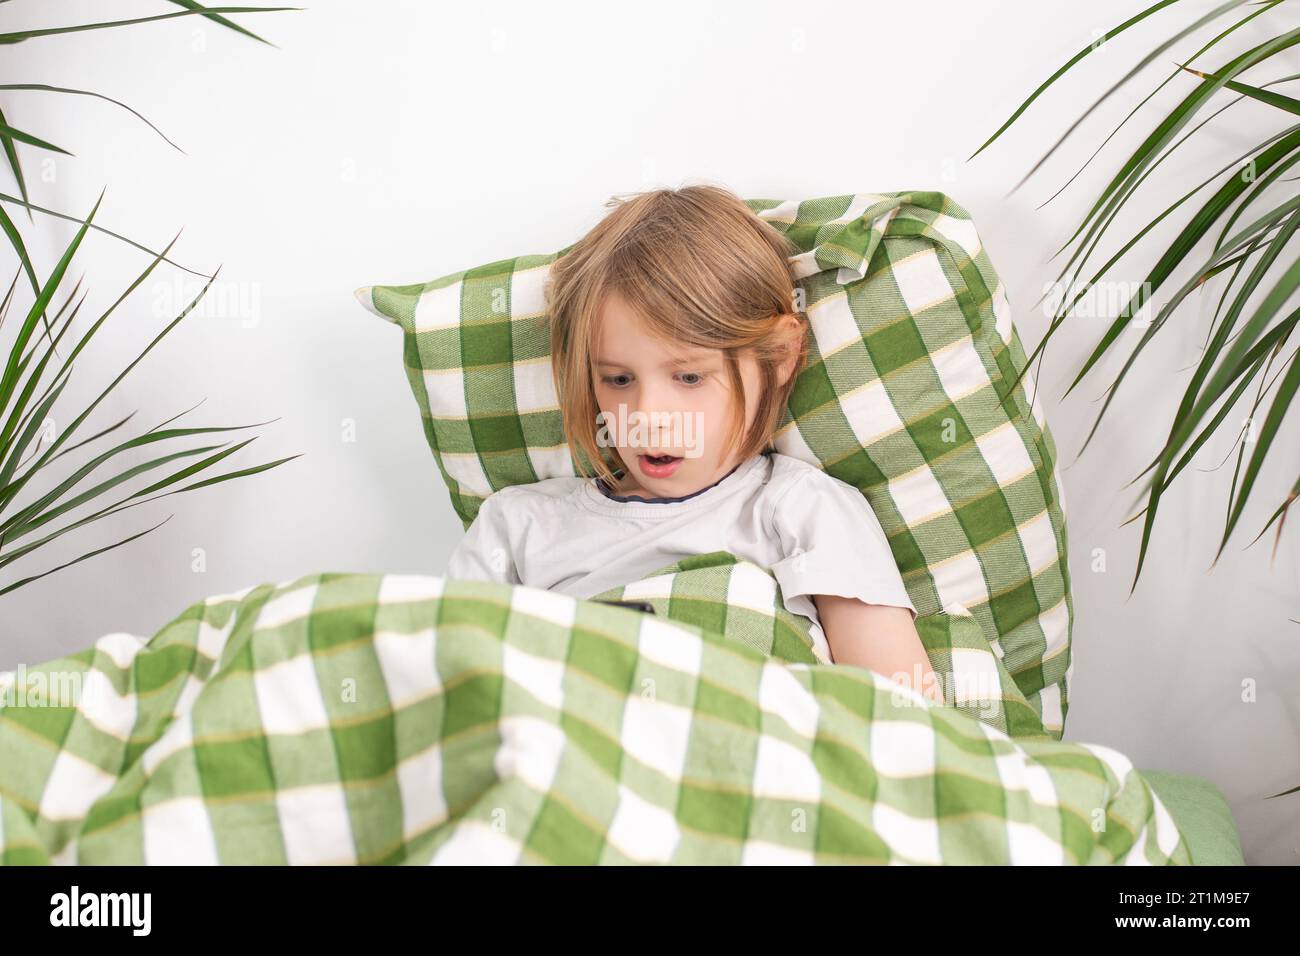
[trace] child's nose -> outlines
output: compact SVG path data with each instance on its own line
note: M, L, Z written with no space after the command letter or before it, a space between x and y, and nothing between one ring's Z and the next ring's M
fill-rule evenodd
M657 413L664 413L676 411L679 398L669 385L657 383L643 384L637 396L637 407L641 413L648 416Z

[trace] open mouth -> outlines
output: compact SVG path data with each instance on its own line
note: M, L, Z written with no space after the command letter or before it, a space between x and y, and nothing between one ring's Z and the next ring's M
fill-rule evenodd
M666 478L670 476L676 471L682 460L679 456L661 455L654 456L643 454L638 456L641 471L650 478Z

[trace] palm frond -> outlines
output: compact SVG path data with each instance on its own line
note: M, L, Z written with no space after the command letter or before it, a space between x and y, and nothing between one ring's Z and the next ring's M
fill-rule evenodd
M1108 179L1056 255L1070 251L1053 288L1066 288L1045 332L1012 386L1030 369L1067 318L1076 313L1088 292L1115 276L1124 261L1141 251L1157 225L1183 215L1171 239L1166 239L1139 274L1144 277L1106 326L1063 393L1067 397L1118 344L1140 315L1155 310L1107 389L1078 454L1086 452L1124 381L1163 327L1182 310L1189 295L1223 274L1226 279L1203 344L1161 448L1130 485L1138 485L1145 506L1126 521L1143 521L1133 588L1140 578L1163 496L1217 433L1253 383L1260 383L1247 420L1253 423L1267 397L1268 405L1248 453L1244 442L1239 444L1216 561L1240 523L1289 419L1295 422L1295 397L1300 388L1300 348L1280 358L1300 318L1300 309L1284 315L1284 307L1300 288L1300 262L1292 245L1300 230L1300 193L1269 199L1274 190L1295 180L1282 176L1300 162L1300 123L1275 132L1260 129L1253 145L1231 161L1208 164L1216 169L1118 244L1120 249L1093 271L1088 265L1103 239L1113 240L1118 221L1131 209L1135 196L1192 136L1229 108L1247 99L1273 108L1279 118L1300 116L1300 100L1274 88L1300 74L1257 84L1242 75L1300 44L1300 29L1282 29L1212 69L1191 65L1246 23L1260 24L1282 1L1268 0L1235 21L1178 64L1174 72L1125 117L1101 146L1177 75L1193 84L1165 114L1158 117ZM1028 172L1032 177L1100 103L1131 83L1140 70L1200 28L1235 11L1242 3L1224 3L1156 43L1150 53L1104 92ZM1032 93L973 155L986 148L1098 45L1093 44L1070 59ZM1102 42L1141 23L1170 4L1157 2L1104 35ZM1295 488L1264 526L1282 528ZM1212 98L1224 88L1238 96L1225 106L1211 110ZM1199 205L1180 210L1195 194L1212 187ZM1156 294L1174 290L1156 309ZM1189 266L1193 272L1184 282L1177 279ZM1099 154L1101 147L1088 157L1079 172Z

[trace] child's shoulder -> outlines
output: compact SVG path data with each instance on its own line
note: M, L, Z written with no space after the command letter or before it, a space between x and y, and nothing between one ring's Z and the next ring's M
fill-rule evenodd
M780 494L795 484L803 483L813 487L833 485L841 485L851 488L848 484L826 473L819 465L805 460L775 452L771 454L772 470L769 480L773 492Z
M795 515L816 514L823 520L835 520L832 515L854 513L865 498L856 487L826 472L817 464L774 452L772 471L768 479L767 506L769 521L775 521L777 515L791 511Z
M495 502L494 507L511 509L540 507L569 497L579 488L585 479L574 476L558 476L529 483L506 486L489 495L484 503Z

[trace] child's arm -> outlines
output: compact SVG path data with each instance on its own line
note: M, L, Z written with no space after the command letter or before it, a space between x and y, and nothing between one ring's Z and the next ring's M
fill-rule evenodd
M865 603L859 599L834 595L814 595L813 599L835 663L860 666L901 682L940 704L944 703L942 688L930 665L928 657L914 625L911 610L902 607Z

